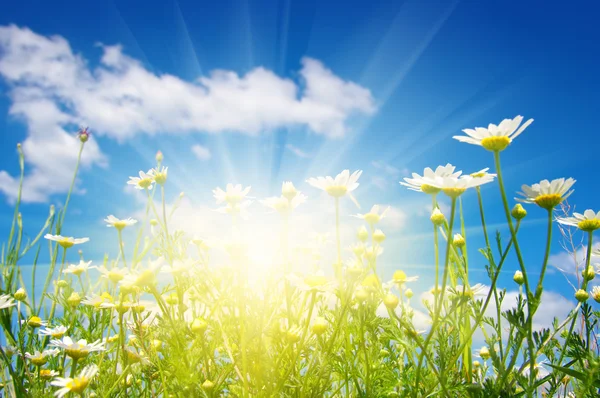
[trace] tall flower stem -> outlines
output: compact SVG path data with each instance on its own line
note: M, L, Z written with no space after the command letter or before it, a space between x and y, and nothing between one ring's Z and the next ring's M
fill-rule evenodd
M451 241L453 227L455 218L456 202L456 198L452 197L450 222L448 228L448 235L443 276L442 279L442 284L441 291L439 294L439 300L436 307L434 307L433 320L430 331L423 345L423 347L419 355L416 373L415 384L415 396L417 396L419 389L419 385L423 359L424 359L427 348L435 332L435 330L438 325L441 312L447 283L450 258L450 251L452 244L452 239Z
M342 278L341 267L342 263L341 254L341 246L340 223L340 214L339 197L335 197L336 222L336 241L337 255L337 259L335 267L335 273L338 280L341 289L342 283Z
M439 237L438 227L434 222L433 226L434 238L434 245L435 267L435 285L434 304L434 308L436 308L438 299L437 293L439 289L439 247L438 243ZM436 195L432 195L432 211L439 206L437 205Z
M120 251L123 263L125 268L127 268L127 264L125 256L124 245L124 243L122 237L122 230L119 228L117 228L118 236Z

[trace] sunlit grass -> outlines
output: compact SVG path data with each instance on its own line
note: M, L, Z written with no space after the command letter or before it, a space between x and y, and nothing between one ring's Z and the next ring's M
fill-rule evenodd
M484 170L465 176L450 164L416 174L401 183L432 203L431 226L433 230L434 286L423 298L424 315L411 286L419 277L398 268L389 281L382 280L380 257L386 245L386 231L380 227L387 210L377 205L353 215L363 221L354 242L341 242L342 200L359 205L354 196L362 172L345 170L335 177L313 177L306 182L329 195L332 212L310 215L316 219L332 213L332 250L319 235L303 251L302 272L291 266L301 253L292 249L291 234L295 229L293 214L309 199L290 182L283 182L280 196L259 200L266 210L279 214L276 223L254 229L270 234L242 233L252 199L250 187L229 184L213 191L216 207L229 231L226 241L189 235L171 226L179 202L169 207L164 197L170 178L161 153L157 154L155 167L128 181L147 197L140 220L107 215L107 236L118 241L117 257L96 261L85 259L78 249L92 243L85 237L70 237L62 226L78 171L61 210L52 209L40 232L30 241L24 241L19 196L9 237L3 247L0 303L2 387L6 396L84 396L195 397L238 396L245 397L400 396L423 397L595 396L600 386L598 350L596 336L598 314L588 303L590 296L600 303L600 288L589 286L597 271L591 260L594 231L600 227L600 214L592 211L563 217L555 211L571 193L574 180L566 178L523 187L522 201L547 212L547 243L542 264L525 264L523 252L529 249L519 244L519 228L528 211L520 204L511 207L504 186L499 156L531 122L518 117L484 129L464 130L469 136L457 138L493 152L497 175ZM540 307L556 216L564 236L582 233L587 239L587 254L574 297L579 303L565 319L556 319L551 329L534 330L534 317ZM498 183L510 235L504 236L488 229L480 185ZM463 218L463 193L475 189L478 202L464 205L478 208L486 244L473 259ZM519 267L512 287L496 285L509 252L516 254ZM50 264L42 286L35 284L39 250L50 250ZM469 266L487 268L488 283L475 283L469 275ZM507 289L520 290L515 308L501 311ZM23 280L20 264L33 255L32 281ZM451 211L444 216L437 205L440 194L451 199ZM123 231L135 229L136 241L131 247L124 244ZM335 260L330 270L320 261L328 249ZM90 133L84 129L79 135L82 153ZM484 335L485 346L474 346L475 335ZM20 149L21 169L24 174L24 158Z

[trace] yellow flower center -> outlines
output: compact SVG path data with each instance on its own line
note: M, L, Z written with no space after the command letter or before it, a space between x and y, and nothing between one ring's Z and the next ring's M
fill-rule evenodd
M317 275L311 275L304 278L304 283L310 287L313 288L325 285L327 283L327 279L325 276Z
M456 198L463 194L466 190L466 188L445 188L441 190L448 196L452 198Z
M139 186L144 189L149 188L152 184L153 183L153 179L149 178L144 178L139 180L138 185Z
M587 232L591 232L600 229L600 220L596 219L593 219L589 220L584 220L578 223L578 228L583 231Z
M473 173L472 172L471 177L476 178L481 178L485 176L487 174L484 172L480 172L478 173Z
M89 379L85 377L77 377L66 383L66 387L72 392L79 394L83 393L83 392L87 387L89 384Z
M34 328L42 326L42 322L41 318L37 317L38 316L34 316L30 318L27 323L29 326Z
M66 333L63 331L54 331L51 333L51 337L56 338L60 338Z
M65 353L70 357L77 360L87 357L89 355L89 351L86 349L84 349L77 345L76 347L72 347L67 349L65 349Z
M124 277L122 273L115 271L109 271L108 274L108 278L111 282L116 283L117 283L123 279Z
M490 137L486 137L481 140L481 144L486 150L494 152L498 151L502 151L511 143L511 139L506 136L492 136Z
M155 281L155 276L153 272L149 270L144 270L138 277L136 281L136 285L142 287L150 285L153 285Z
M342 185L336 185L338 186L333 185L335 186L330 186L325 189L328 194L333 197L340 197L344 196L347 192L347 187Z
M400 270L394 272L393 277L394 282L398 283L402 283L406 282L407 276L405 272Z
M230 204L233 205L235 205L241 202L243 198L241 195L237 194L226 194L225 197L225 201Z
M534 202L539 206L545 209L550 210L552 209L562 202L563 200L562 196L559 194L544 194L546 195L541 195L536 198L535 198Z
M372 225L377 224L381 219L381 217L376 213L368 213L364 215L364 220L368 223Z
M422 189L420 190L426 194L436 194L440 192L440 189L436 187L426 184L422 184L420 188Z
M69 248L73 246L74 244L75 243L71 240L67 238L63 238L59 240L58 239L58 244L64 248Z
M162 185L166 183L167 177L166 173L157 173L154 178L155 182L160 185Z
M124 221L122 220L118 220L114 222L113 225L117 230L121 230L125 228L127 225L128 224Z
M80 267L75 267L74 269L73 267L72 273L77 276L79 276L84 273L84 268Z
M40 370L40 377L44 379L48 379L52 377L52 370L48 369L44 369Z
M35 357L30 359L31 363L38 367L42 366L48 362L47 358L41 355L37 357Z
M370 274L363 280L362 285L365 287L373 288L377 288L379 285L379 280L377 276L373 274Z
M399 302L399 301L398 297L392 294L388 294L384 299L384 304L387 308L392 309L396 308L398 306Z

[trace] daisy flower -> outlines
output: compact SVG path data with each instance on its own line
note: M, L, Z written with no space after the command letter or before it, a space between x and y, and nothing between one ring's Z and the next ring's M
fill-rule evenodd
M287 278L291 285L303 291L317 291L322 292L326 291L330 291L334 288L334 283L327 278L321 270L316 273L307 275L303 279L294 274L289 275Z
M14 298L7 294L5 295L0 295L0 309L3 309L11 307L15 305Z
M133 185L137 189L142 190L147 189L151 189L153 185L154 181L154 177L153 170L150 170L146 173L140 170L139 177L129 177L128 185Z
M45 329L39 331L40 336L48 336L54 338L60 338L65 335L68 329L67 327L63 326L56 326L58 327L50 328L46 327Z
M483 169L478 171L470 174L471 177L476 178L484 178L484 177L493 179L494 178L498 175L496 174L488 173L489 168L485 168Z
M89 296L86 296L81 302L82 304L95 307L96 309L101 308L106 308L101 306L102 304L112 302L112 298L109 294L105 294L99 295L93 294Z
M52 241L56 241L59 245L66 249L72 247L73 245L80 244L84 243L89 241L89 238L80 238L66 237L59 235L45 234L44 238Z
M595 301L600 303L600 286L594 286L592 289L591 293L592 297Z
M137 220L131 218L123 219L119 219L117 218L113 215L109 215L108 217L103 220L107 223L107 227L113 227L120 231L121 230L126 227L129 226L133 225L137 223Z
M43 326L46 327L47 325L47 321L43 321L40 317L35 316L31 316L28 320L21 320L21 325L26 325L35 328Z
M291 199L289 199L283 195L280 197L271 197L260 201L263 205L272 209L284 215L289 213L301 204L306 202L307 197L301 193L297 192L295 196Z
M57 355L60 351L57 349L49 349L42 352L36 350L34 354L27 352L25 354L25 358L29 359L32 364L39 367L42 366L48 362L49 357L53 357Z
M163 186L166 182L168 173L168 167L163 167L161 168L154 168L152 171L154 177L154 181L158 184Z
M87 272L90 268L91 261L86 262L82 260L80 260L79 264L75 265L76 264L70 264L63 272L63 273L68 274L73 274L77 276L79 276L85 272Z
M66 336L61 339L63 340L55 339L51 340L50 346L56 347L64 349L66 354L70 357L77 360L87 357L91 352L105 351L104 343L99 340L88 344L85 339L81 339L75 342L68 336Z
M468 287L464 287L461 285L457 285L455 289L449 290L449 293L459 296L467 297L472 298L486 296L488 289L485 285L479 283Z
M572 217L560 217L556 219L560 224L576 227L583 231L587 232L591 232L596 230L600 228L600 211L596 213L593 210L589 209L582 214L574 212Z
M428 179L429 184L434 187L439 189L451 198L456 198L464 193L467 189L479 186L493 181L493 177L490 175L476 178L469 176L463 176L457 177L453 176L445 177L438 177L434 179Z
M219 208L214 211L225 214L234 215L239 214L243 219L247 219L249 215L247 208L251 205L252 201L247 199L246 201L239 203L229 203L225 206Z
M292 182L286 181L282 183L282 189L281 191L283 196L290 201L296 197L299 193L296 189Z
M121 288L129 289L135 287L141 288L154 286L157 282L156 278L156 274L161 267L164 263L164 259L160 257L154 261L150 260L147 268L142 270L135 270L127 274L120 282Z
M57 371L49 369L40 369L40 377L47 380L57 376L60 374Z
M369 225L373 226L381 221L390 208L389 206L382 211L381 210L379 205L373 205L371 209L368 213L354 215L354 217L362 219L366 221Z
M108 270L105 266L95 267L101 274L101 278L107 279L116 284L120 281L127 275L128 271L126 268L122 268L114 267Z
M489 151L498 152L503 150L533 122L533 118L521 124L523 117L519 115L513 119L504 119L499 125L489 124L488 128L477 127L474 129L464 129L463 131L468 136L454 136L453 138L461 142L482 146Z
M514 198L518 201L525 203L534 203L543 208L548 210L552 209L572 194L573 190L570 189L576 181L572 178L565 179L561 178L552 181L544 180L537 184L533 184L532 186L522 185L523 192L518 193L524 197L522 198Z
M459 177L462 173L462 171L455 172L455 166L448 164L444 166L438 166L435 171L428 167L424 169L423 176L412 172L412 178L404 178L404 182L400 182L400 184L407 187L408 189L419 192L423 192L427 194L437 194L441 189L434 187L429 184L429 180L446 177Z
M420 278L417 276L408 277L404 271L400 270L394 272L392 279L390 282L400 285L408 282L412 282L416 281Z
M216 200L217 205L225 202L234 207L241 204L247 196L251 189L251 185L243 189L241 184L234 185L230 183L226 185L226 190L224 191L219 187L213 190L213 194Z
M58 377L50 383L53 386L61 388L55 392L55 397L61 398L71 392L77 394L82 395L92 379L98 372L98 367L95 365L87 365L76 378L67 377L69 378Z
M338 198L345 196L347 194L354 203L360 208L359 204L351 193L353 191L359 186L358 180L362 173L362 170L358 170L350 174L349 170L346 169L336 176L335 179L329 176L323 177L310 178L305 181L314 187L323 190L333 197Z

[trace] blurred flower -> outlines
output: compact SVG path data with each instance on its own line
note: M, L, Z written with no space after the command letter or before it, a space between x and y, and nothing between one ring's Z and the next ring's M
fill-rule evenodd
M596 213L593 210L589 209L582 214L574 212L572 217L560 217L556 219L559 223L566 225L576 227L583 231L588 232L594 231L600 228L600 211Z
M77 276L78 276L89 270L90 268L91 261L86 262L82 260L80 260L79 264L75 265L76 264L70 264L63 272L63 273L68 274L73 274Z
M446 220L445 216L444 215L440 210L440 209L436 207L433 211L430 217L431 222L435 225L438 226L443 224Z
M76 360L84 358L88 356L92 352L105 351L104 343L99 340L88 344L85 339L81 339L75 342L68 336L66 336L61 339L63 340L55 339L51 340L49 345L55 347L62 348L68 356Z
M82 143L84 143L88 141L89 140L90 132L88 127L84 127L86 128L82 128L77 132L77 136Z
M420 278L417 276L408 277L405 272L401 270L398 270L394 272L391 282L399 285L403 284L407 282L412 282L416 281Z
M40 369L40 373L39 373L41 378L47 380L51 378L59 375L59 373L57 371L49 369Z
M488 173L489 168L485 168L481 170L470 174L471 177L476 178L491 178L492 180L498 175L496 174Z
M384 210L382 212L379 205L373 205L371 209L368 213L362 214L357 214L352 217L360 218L364 220L372 227L381 221L390 208L389 206Z
M479 186L493 181L493 177L489 175L476 178L469 176L464 176L456 177L452 176L446 177L437 177L434 179L427 180L430 186L437 188L443 192L448 196L452 198L456 198L465 192L467 189Z
M311 330L314 334L318 336L324 333L327 329L329 325L326 319L322 317L316 317L313 322L311 326Z
M21 325L27 324L26 325L33 328L37 328L43 326L47 326L47 321L43 321L40 317L36 316L32 316L27 320L23 320L21 321Z
M139 172L139 177L129 177L130 180L126 183L129 185L133 185L136 189L142 190L147 189L151 189L154 182L154 176L152 168L146 173L142 171Z
M20 288L13 294L14 298L18 301L25 301L27 298L27 294L24 288Z
M282 196L291 201L299 194L299 191L297 191L292 182L287 181L282 183Z
M461 234L457 233L456 233L453 238L453 244L458 247L461 248L465 246L466 245L466 241L464 237Z
M0 295L0 309L3 309L11 307L15 305L14 298L7 294L5 295Z
M76 244L81 244L89 241L89 238L80 238L66 237L59 235L46 234L43 238L50 240L55 241L61 246L64 248L69 248Z
M48 336L54 338L61 338L68 331L67 327L63 326L56 326L58 327L50 328L46 327L45 329L39 331L40 336Z
M453 138L459 141L475 145L479 145L490 151L502 151L534 121L530 119L521 125L523 117L519 115L513 119L505 119L497 126L494 124L489 124L488 128L477 127L474 129L464 129L463 131L468 136L454 136Z
M307 275L303 278L298 277L297 275L293 274L288 275L287 278L292 286L304 291L320 291L318 292L330 291L334 288L335 284L326 277L322 271L315 272L317 273Z
M424 169L423 176L421 176L415 173L412 173L412 178L404 178L404 182L400 182L401 185L408 187L408 189L419 192L423 192L427 194L437 194L441 189L434 187L429 184L430 180L433 180L437 178L452 177L459 177L462 173L462 171L455 172L455 166L448 163L446 166L438 166L435 171L428 167Z
M259 201L264 205L278 212L283 215L287 214L298 206L306 201L307 197L300 192L291 199L286 198L285 196L277 197L272 197Z
M350 174L349 170L346 169L336 176L335 179L330 176L322 177L310 178L305 181L314 187L323 190L333 197L338 198L348 195L355 205L360 208L360 206L354 197L351 193L353 191L359 186L358 180L362 173L362 170L358 170Z
M166 183L168 172L168 167L154 168L152 171L154 177L154 181L159 185L163 185Z
M101 308L105 308L106 307L101 307L102 304L112 302L112 297L106 295L102 295L100 296L96 294L93 294L89 296L86 296L84 300L81 301L82 304L95 307L97 309Z
M548 210L552 209L572 194L573 190L569 190L577 180L570 178L567 179L562 178L551 181L544 180L537 184L533 184L532 186L522 185L523 192L518 193L524 197L522 198L514 198L517 200L524 203L534 203L543 208Z
M87 365L76 378L67 377L69 378L58 377L50 383L53 386L62 388L55 392L55 397L61 398L71 392L83 396L83 393L88 386L91 380L98 372L98 367L95 365Z
M251 187L242 188L241 184L234 185L230 183L226 185L226 190L224 191L219 187L213 190L213 194L216 200L216 203L219 204L225 202L233 207L235 207L240 204L244 200L251 189Z
M234 215L239 214L242 218L246 219L248 217L249 213L247 209L253 201L248 200L241 203L234 203L236 204L229 203L225 206L216 209L216 213L217 212L225 214Z
M516 283L520 285L524 283L524 276L522 272L520 271L515 271L515 273L513 277L513 279Z
M592 289L592 297L596 302L600 303L600 286L594 286Z
M128 271L126 268L122 268L114 267L110 269L110 270L103 266L95 268L101 273L101 277L107 279L116 284L120 281L127 275Z
M40 367L47 363L49 357L53 357L57 355L60 351L56 349L45 350L40 353L37 349L33 355L28 352L25 353L25 357L30 360L33 365Z
M128 226L129 226L133 225L137 223L137 220L131 218L123 219L119 219L112 215L110 215L103 221L107 222L107 227L113 227L117 229L117 230L121 230Z

